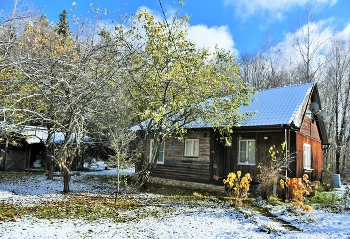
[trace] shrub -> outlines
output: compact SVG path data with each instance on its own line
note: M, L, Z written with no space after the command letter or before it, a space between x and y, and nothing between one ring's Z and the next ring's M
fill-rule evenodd
M302 201L304 195L309 195L312 191L312 184L310 180L309 179L307 174L304 174L302 180L300 181L296 178L287 178L285 182L282 178L280 181L280 185L283 189L287 188L288 196L287 200L289 199L293 201Z
M286 159L285 152L285 143L284 141L279 149L273 144L269 149L269 157L259 163L258 168L260 170L260 174L258 176L260 180L259 189L259 193L262 198L267 199L273 194L273 185L275 181L284 176L284 170L288 169L292 158L290 154Z
M304 195L309 195L312 190L311 185L311 181L309 181L308 176L307 174L304 174L302 180L303 181L300 181L296 178L287 178L285 182L282 178L280 181L280 186L283 188L288 187L288 195L291 202L288 206L289 210L290 211L295 213L300 209L307 212L312 210L312 207L304 204Z
M245 174L242 178L241 171L237 171L237 173L232 172L228 174L227 179L223 180L225 186L225 190L228 196L232 198L234 200L231 200L231 206L233 203L235 207L241 205L243 199L244 199L248 196L248 192L250 187L250 183L252 179L249 173Z
M320 191L313 197L309 198L309 202L322 205L328 206L333 205L338 201L340 200L340 198L338 194L334 192L324 192Z

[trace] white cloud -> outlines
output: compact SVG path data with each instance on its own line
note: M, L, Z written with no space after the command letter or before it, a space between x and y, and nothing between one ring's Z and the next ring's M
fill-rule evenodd
M220 48L224 49L229 50L237 55L237 51L238 50L234 49L234 42L232 38L231 34L227 26L218 26L212 27L210 28L204 25L196 25L194 26L190 26L189 31L189 39L195 43L197 47L203 47L208 48L212 50L214 50L214 49L216 45Z
M235 9L235 13L239 16L244 19L248 18L252 16L264 14L268 15L271 20L279 20L284 17L283 13L289 11L293 8L299 6L304 6L308 2L304 0L249 0L251 1L243 0L224 0L224 4L233 6ZM333 6L338 0L313 0L312 3L314 5L324 5Z

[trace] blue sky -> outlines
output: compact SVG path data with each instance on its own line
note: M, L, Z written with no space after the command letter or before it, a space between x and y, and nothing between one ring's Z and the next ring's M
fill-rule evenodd
M274 44L283 44L291 34L303 26L299 22L301 14L305 16L307 2L303 0L187 0L185 5L180 8L181 14L188 14L190 17L190 38L200 46L212 46L217 44L221 47L237 51L239 54L246 53L252 53L261 48L267 39L272 39ZM37 10L44 13L52 22L57 22L59 14L65 7L71 15L72 3L75 2L75 14L80 15L85 15L94 7L107 8L111 13L110 18L116 17L120 13L134 14L139 7L146 7L161 18L161 10L159 6L158 0L101 0L97 1L93 0L53 0L49 1L41 0L29 0L35 5ZM322 35L322 31L341 32L348 39L350 39L350 1L346 0L312 0L314 16L312 20L319 23L318 33ZM162 0L163 7L169 13L173 10L178 8L178 4L173 4L178 0Z

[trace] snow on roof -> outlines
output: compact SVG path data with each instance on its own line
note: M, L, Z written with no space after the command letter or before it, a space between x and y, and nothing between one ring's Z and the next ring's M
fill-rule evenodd
M20 130L20 134L21 134L26 137L26 140L28 144L32 144L39 143L41 142L46 143L48 137L48 133L47 129L41 127L29 126L25 126L24 128ZM64 136L62 132L57 132L52 136L54 144L55 143L58 143L63 142L64 138Z
M29 144L42 143L40 142L46 143L48 136L48 132L46 128L33 126L26 126L18 130L18 133L22 135L26 138L26 142ZM55 132L52 136L52 142L55 143L61 143L63 142L65 138L63 133L61 132ZM86 141L88 141L90 138L86 136L82 137L81 136L81 140ZM71 140L76 136L72 135Z

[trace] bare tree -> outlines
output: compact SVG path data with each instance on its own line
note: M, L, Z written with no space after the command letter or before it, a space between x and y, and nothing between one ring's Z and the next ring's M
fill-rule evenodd
M278 87L289 84L289 78L287 72L283 69L282 65L278 62L280 58L279 54L279 50L275 47L270 46L266 48L259 51L253 55L245 54L241 57L240 66L240 75L243 80L256 89L266 89L276 87Z
M328 162L335 166L335 172L339 174L345 170L347 162L347 156L349 152L347 148L350 139L349 134L349 122L350 94L350 46L349 42L344 40L339 34L332 42L332 46L329 52L329 60L326 69L327 75L322 83L323 93L329 97L325 97L325 105L328 111L328 125L329 137L331 140L332 144L326 157L326 162Z
M322 22L315 22L315 14L314 10L311 5L306 5L306 13L301 15L297 28L290 39L290 43L294 50L292 57L294 62L296 57L296 59L299 75L301 74L300 83L312 82L316 81L324 63L324 62L320 56L324 50L326 46L326 42L329 40L329 36L320 34L316 31L320 28L322 28Z
M267 69L266 59L263 53L262 52L258 52L254 54L249 54L247 53L242 55L240 61L240 75L243 81L247 83L256 89L263 89L266 87L267 81L268 70Z

